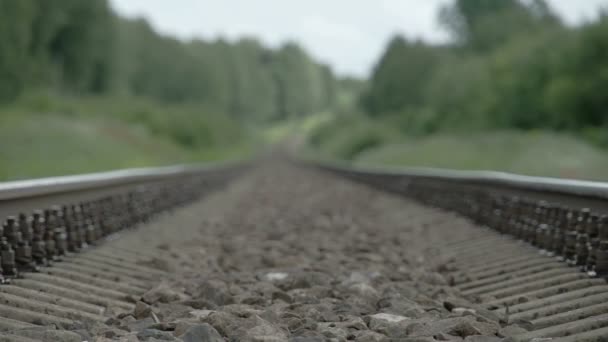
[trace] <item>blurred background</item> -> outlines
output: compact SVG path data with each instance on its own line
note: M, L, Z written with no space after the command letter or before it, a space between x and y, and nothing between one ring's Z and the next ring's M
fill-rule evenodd
M0 0L0 181L134 167L241 158L283 141L297 142L304 154L320 158L344 160L363 165L398 165L500 170L525 174L603 180L608 180L608 14L608 0L362 0L358 1L210 0Z

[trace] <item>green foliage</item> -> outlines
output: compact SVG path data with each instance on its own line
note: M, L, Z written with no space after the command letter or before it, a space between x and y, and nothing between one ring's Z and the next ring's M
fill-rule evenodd
M310 134L309 141L313 147L320 151L324 155L338 157L344 159L352 159L356 156L366 151L394 141L399 136L399 132L391 125L361 117L354 117L350 116L339 116L321 125Z
M350 160L355 163L372 165L385 164L470 169L490 169L535 175L606 180L605 170L608 166L608 156L602 148L608 148L608 16L578 27L563 26L544 1L495 0L455 0L442 12L441 17L454 39L444 45L434 45L411 41L398 37L391 40L375 68L369 83L360 88L363 114L342 115L317 127L309 136L309 143L321 156Z
M356 92L340 83L327 66L317 63L298 44L292 43L272 50L251 37L234 42L197 40L185 41L157 33L145 19L128 19L117 16L111 9L108 0L0 0L0 136L1 152L0 179L29 177L116 168L242 156L260 142L250 131L252 127L274 125L277 120L290 119L301 120L332 107L352 102Z
M518 0L455 0L454 2L442 8L439 15L441 22L448 30L458 44L477 51L489 51L518 35L528 34L535 30L541 29L545 26L559 24L559 20L544 0L534 0L528 3Z
M0 166L0 180L47 176L97 171L109 169L160 165L245 157L259 145L258 139L242 124L224 115L201 111L200 106L186 105L170 105L139 98L93 97L66 98L42 92L28 92L10 107L0 108L0 157L3 161Z
M143 98L123 97L89 97L67 98L43 92L27 92L15 103L11 112L21 111L24 116L31 116L34 112L38 118L48 114L68 116L76 118L93 119L105 118L122 122L130 126L138 126L161 139L177 145L184 149L194 151L233 145L244 144L251 140L245 124L238 122L230 117L198 105L188 104L168 104Z
M73 92L102 92L107 90L110 82L112 63L109 53L114 36L112 25L112 14L105 0L92 0L88 1L68 0L47 1L37 0L0 0L0 101L4 102L14 100L20 93L29 88L43 86L51 88L58 87L63 90Z
M331 88L336 82L328 68L315 62L297 45L291 43L275 51L262 46L256 39L248 38L231 43L220 40L215 42L195 41L187 43L157 34L144 20L133 21L118 19L119 42L120 50L126 52L118 58L123 80L118 86L121 93L154 98L169 103L198 103L240 120L263 122L301 115L307 115L325 108L335 102Z
M28 178L100 171L109 169L158 165L191 161L196 159L195 155L166 140L158 139L135 126L127 125L121 122L101 119L69 118L59 115L34 116L21 113L3 111L0 117L0 143L3 147L0 151L0 180Z
M112 12L107 0L0 0L0 102L9 103L25 92L38 89L74 96L102 95L143 97L167 104L197 104L207 112L217 112L239 120L264 122L322 111L335 103L337 82L329 68L314 61L294 42L275 50L264 47L254 39L248 38L232 43L220 40L212 42L194 40L187 42L159 34L143 19L130 20L119 17ZM192 141L192 133L182 132L176 135L183 141Z
M398 127L404 135L421 135L444 131L455 131L493 129L549 129L575 132L599 143L607 140L599 132L608 127L608 97L604 94L608 86L608 17L603 17L580 28L564 27L543 0L531 1L456 0L442 10L440 18L455 38L454 42L439 46L409 41L398 37L391 41L375 69L367 89L362 96L363 107L370 117L377 117Z
M29 0L20 1L6 0L0 0L0 101L5 101L13 99L22 91L28 82L30 76L27 71L32 63L31 57L28 51L34 38L32 28L37 13L35 3Z
M362 100L364 108L371 114L378 115L388 112L393 112L401 110L406 107L412 107L420 105L424 100L424 89L429 73L437 64L438 50L421 42L410 42L401 37L395 37L389 44L385 53L374 70L371 82L372 86Z
M363 165L401 165L473 170L498 170L530 175L599 180L606 181L608 178L605 171L608 166L608 152L578 138L562 133L532 131L528 132L514 131L496 131L492 132L458 133L452 134L444 133L418 138L404 138L363 152L354 159L355 163Z

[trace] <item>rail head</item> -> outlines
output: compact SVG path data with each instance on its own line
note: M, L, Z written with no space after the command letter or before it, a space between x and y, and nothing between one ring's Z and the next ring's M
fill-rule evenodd
M140 168L135 168L85 174L4 182L0 182L0 201L5 201L58 194L62 193L97 189L106 187L136 184L164 180L198 174L219 172L245 165L247 161L241 162L229 162L202 164L180 165L160 167Z
M544 177L531 176L495 171L458 170L418 167L368 167L356 166L344 162L312 161L306 161L322 168L339 172L371 176L387 176L411 179L424 179L446 181L464 184L501 187L516 190L541 192L603 200L608 200L608 183L604 182Z

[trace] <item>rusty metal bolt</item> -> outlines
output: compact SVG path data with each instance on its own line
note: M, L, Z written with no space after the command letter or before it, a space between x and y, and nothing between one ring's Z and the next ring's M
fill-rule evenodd
M598 237L599 241L608 240L608 216L604 215L599 218L598 227Z
M548 209L547 218L547 230L545 231L544 244L544 248L550 255L554 255L554 243L553 239L555 234L556 226L557 228L556 220L558 219L559 211L559 206L554 204Z
M85 212L84 207L82 203L75 205L75 217L77 230L76 230L79 235L78 238L81 243L81 247L84 248L87 246L87 224Z
M47 265L48 261L46 257L46 245L44 239L44 222L43 213L38 210L33 213L32 222L33 237L32 242L32 255L35 262L40 265Z
M562 255L566 261L570 262L574 262L574 257L576 253L576 239L578 235L576 229L581 212L569 211L565 224L563 228L564 240L564 247Z
M14 246L15 246L17 242L19 237L17 235L18 228L17 227L17 219L13 216L9 216L6 220L3 225L3 234L7 239L8 242Z
M9 217L5 223L4 228L4 235L15 253L15 260L18 268L28 271L36 271L37 269L35 264L33 261L31 247L28 241L22 239L22 235L17 223L16 217Z
M586 234L587 227L590 216L591 218L591 213L590 209L586 208L583 208L579 213L579 215L576 220L576 224L575 229L579 234Z
M577 234L575 248L576 254L573 260L575 265L582 266L586 265L588 256L588 240L587 231L589 223L591 216L591 212L589 208L583 208L580 212L577 221L575 230Z
M599 276L604 277L608 275L608 240L600 241L599 247L596 253L596 258L595 273Z
M563 255L564 259L570 263L574 263L575 259L576 251L576 247L577 241L576 241L578 234L574 231L567 231L565 235L565 239Z
M2 273L4 276L15 277L19 275L17 268L16 269L15 253L5 237L2 237L0 241L0 256L2 269Z
M579 234L577 237L577 241L575 249L576 249L575 262L576 266L586 266L587 264L589 254L588 243L588 238L586 234L582 235L583 234Z
M549 225L545 223L540 223L536 231L536 236L535 241L537 246L541 248L542 251L546 251L548 247L548 242L549 229Z
M31 222L26 214L22 213L19 216L19 229L21 233L23 240L27 241L30 244L33 237L33 231L31 226Z
M93 217L91 216L90 207L88 203L83 203L82 206L83 212L82 210L83 215L84 241L89 245L93 244L97 238L96 228L93 221Z
M74 215L73 206L65 206L62 208L67 240L67 250L70 252L78 252L81 248L81 243L79 239L79 234L76 221Z
M56 221L50 210L46 209L44 213L45 213L45 219L43 229L43 238L45 245L46 257L48 261L56 261L57 259L56 244L54 236L54 230L56 226Z
M599 227L601 223L602 218L596 214L592 214L589 220L587 228L588 244L588 256L587 261L586 270L590 272L594 270L596 261L596 253L599 246Z
M563 255L563 251L565 247L565 236L564 231L567 223L569 212L568 208L564 206L558 206L557 210L556 217L553 224L554 230L554 234L553 234L551 251L556 255Z
M556 226L553 233L552 240L552 244L551 251L556 255L563 255L563 253L565 246L565 236L560 228Z
M53 230L53 238L55 242L56 252L59 257L64 256L67 252L68 248L67 243L67 231L65 225L62 208L58 206L54 206L52 210L52 214L55 218L56 222L56 226Z

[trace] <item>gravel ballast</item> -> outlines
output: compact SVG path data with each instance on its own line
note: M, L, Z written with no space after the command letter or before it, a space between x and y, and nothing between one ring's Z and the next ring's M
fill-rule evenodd
M302 342L325 341L498 341L526 330L516 325L508 325L503 318L484 310L468 300L452 286L448 271L453 271L452 255L445 243L458 240L469 231L479 229L463 218L318 171L276 162L255 168L220 192L192 205L163 216L134 233L114 242L117 246L134 250L141 249L154 256L146 265L170 272L170 279L159 279L158 285L139 298L134 298L135 310L108 319L107 324L88 328L93 340L154 341L287 341Z

